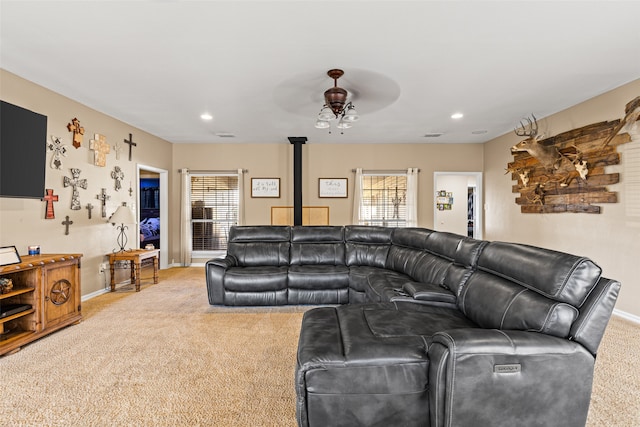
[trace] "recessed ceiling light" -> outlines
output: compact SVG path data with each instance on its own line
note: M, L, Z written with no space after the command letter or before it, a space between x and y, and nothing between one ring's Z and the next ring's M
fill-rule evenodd
M202 120L209 121L213 119L213 116L211 114L207 113L202 113L200 117Z
M453 119L461 119L463 117L463 113L458 112L451 115L452 120Z
M228 132L216 132L215 135L221 138L235 138L235 134Z
M489 131L485 130L475 130L471 132L471 133L475 135L485 134Z

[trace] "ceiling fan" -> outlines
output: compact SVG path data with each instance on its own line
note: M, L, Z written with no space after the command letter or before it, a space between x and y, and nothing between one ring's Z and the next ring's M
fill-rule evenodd
M344 100L344 108L350 103L358 105L358 115L362 116L383 109L394 103L400 97L400 88L397 83L388 77L376 72L360 69L330 69L327 73L309 72L294 76L280 83L274 90L274 102L281 108L286 111L297 115L311 117L317 116L318 108L322 108L327 101L325 93L330 92L332 99L340 92L333 89L336 88L344 90L347 94ZM327 75L334 80L334 88L327 89ZM342 95L336 97L341 100Z

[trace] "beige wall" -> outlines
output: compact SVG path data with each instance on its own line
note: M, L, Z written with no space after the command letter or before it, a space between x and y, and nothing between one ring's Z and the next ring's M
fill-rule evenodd
M467 235L468 231L468 195L469 177L464 175L439 175L437 178L437 184L436 191L441 191L451 192L454 200L450 210L435 210L434 230L451 232L462 235Z
M629 194L625 194L625 146L620 147L623 164L609 167L609 172L621 172L621 183L609 186L609 190L618 192L619 203L602 205L602 214L521 214L519 206L515 204L515 194L510 191L514 183L505 172L506 164L513 159L509 148L521 138L510 133L485 144L485 237L489 240L507 240L537 245L590 257L603 268L605 276L621 281L622 289L616 308L640 317L640 284L637 269L640 252L640 217L629 215L624 211ZM539 121L540 127L549 136L597 122L618 119L624 116L625 104L640 94L640 79Z
M47 139L52 135L59 137L67 147L68 156L62 158L63 167L60 171L46 166L46 188L52 188L59 197L59 201L54 203L55 219L44 219L45 202L30 199L0 198L0 246L15 245L20 254L26 254L28 245L40 245L42 253L82 253L82 294L87 295L105 288L110 275L99 273L99 264L107 261L105 254L110 253L116 246L117 231L101 217L100 204L96 197L104 187L111 198L107 204L107 216L111 215L123 201L132 206L137 200L136 181L137 163L169 170L171 166L171 144L167 142L35 84L0 69L0 98L5 101L47 116ZM93 165L93 151L89 149L89 142L95 133L105 135L111 147L117 140L122 141L132 133L137 146L133 148L132 161L128 161L128 147L125 143L118 161L112 147L105 168ZM82 210L70 210L72 188L63 186L63 177L70 176L70 167L81 169L80 179L87 179L87 189L79 189ZM83 144L78 150L72 146L72 135L65 127L74 117L78 118L85 129ZM121 190L116 192L110 175L116 165L120 166L125 176ZM129 229L129 246L136 247L138 241L134 226ZM68 235L64 234L63 220L67 214L73 222ZM84 207L89 203L93 204L92 220L88 219L88 211ZM130 197L128 191L131 182L135 193ZM52 154L48 152L46 161L50 162ZM49 141L42 141L43 145Z
M354 176L352 170L358 167L365 169L405 169L409 167L420 167L418 189L419 193L418 226L433 228L433 171L482 171L483 148L481 144L462 144L456 145L434 144L315 144L311 140L303 145L303 204L307 206L330 206L330 224L335 225L352 224ZM240 168L247 169L245 185L245 224L270 224L270 206L293 206L293 147L284 136L282 144L173 144L173 171L183 168L194 170L234 170ZM252 177L279 177L281 181L281 197L277 199L250 198L250 181ZM318 178L348 178L348 199L318 198ZM177 242L179 238L179 206L175 203L170 207L171 229L173 241ZM174 194L179 194L180 183L178 174L174 173L171 177ZM179 252L173 251L175 260L179 260Z

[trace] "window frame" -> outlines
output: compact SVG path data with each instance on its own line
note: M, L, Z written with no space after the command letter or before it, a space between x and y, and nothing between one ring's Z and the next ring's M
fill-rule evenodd
M200 172L200 173L190 173L189 208L191 213L189 222L191 230L191 240L190 245L193 258L205 258L218 256L223 253L226 253L228 241L228 231L231 226L238 224L239 220L241 199L240 201L240 175L235 172ZM194 190L193 186L194 178L211 177L217 178L224 177L236 177L235 199L236 203L232 209L235 210L235 218L222 219L216 218L194 218L194 202L199 201L194 199ZM194 249L195 231L195 224L211 224L211 230L219 230L222 223L222 232L227 231L224 235L224 242L215 249ZM221 205L206 205L201 208L206 209L213 209L219 206L232 206L231 204ZM211 237L220 239L220 234L212 232ZM203 217L207 216L203 210ZM234 190L226 190L231 192Z
M404 228L407 227L407 204L406 206L407 195L408 175L407 171L370 170L363 171L361 175L362 179L360 191L360 200L358 224L363 225ZM395 190L385 184L380 191L387 192L384 203L378 204L377 208L382 207L385 211L382 218L374 218L369 213L368 218L363 218L363 213L367 210L374 210L371 204L366 205L364 201L373 199L373 193L368 199L365 195L367 191L375 191L370 188L366 188L365 184L367 177L383 177L383 181L391 177L404 177L404 187L400 187L404 193L402 202L396 207L392 200L393 195L390 196L388 192ZM399 219L385 218L385 214L390 210L394 211L398 208ZM396 191L400 188L395 187Z

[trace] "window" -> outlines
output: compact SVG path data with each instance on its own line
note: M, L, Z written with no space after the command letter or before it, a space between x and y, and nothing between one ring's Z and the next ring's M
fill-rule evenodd
M373 225L389 227L407 227L407 173L387 174L378 174L374 172L371 173L363 173L361 180L361 191L359 220L359 224L364 225Z
M226 251L228 235L230 227L238 223L239 201L238 174L192 174L190 195L191 211L192 249L194 256L208 256L214 251Z

